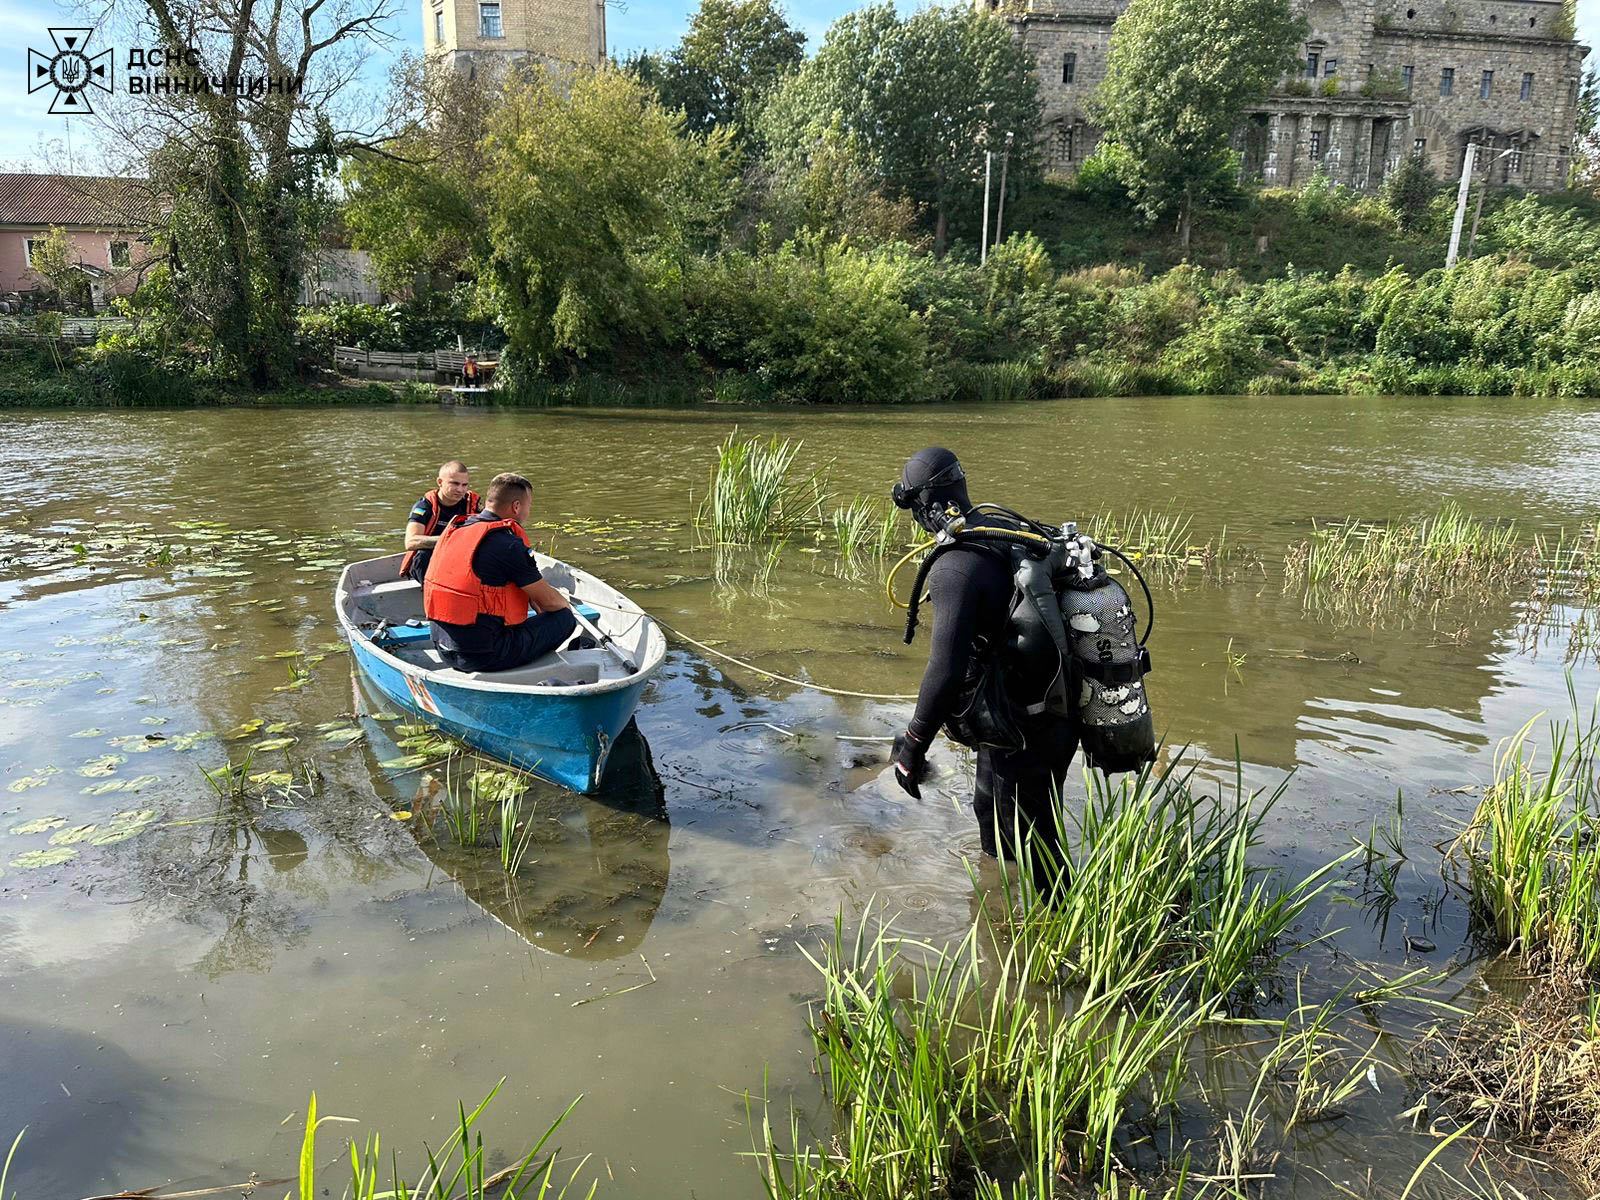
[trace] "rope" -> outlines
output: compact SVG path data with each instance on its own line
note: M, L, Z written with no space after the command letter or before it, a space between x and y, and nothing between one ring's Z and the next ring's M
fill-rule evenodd
M916 694L879 694L833 688L769 671L744 660L720 651L694 638L657 617L648 618L666 631L706 653L767 678L809 690L836 696L883 701L904 701L917 699ZM641 614L581 597L579 602L601 609L631 616Z

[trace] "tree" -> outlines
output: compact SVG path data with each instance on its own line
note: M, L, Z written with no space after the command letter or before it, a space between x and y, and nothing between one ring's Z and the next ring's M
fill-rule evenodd
M478 266L479 283L496 309L514 355L545 366L561 355L579 357L608 346L624 331L659 331L666 302L661 268L680 264L692 248L697 229L718 222L727 202L729 142L722 131L703 138L681 137L681 118L666 111L643 85L613 70L576 77L567 96L543 74L511 81L504 103L491 116L486 165L478 182L486 208L485 250Z
M395 107L408 100L415 106L412 119L381 152L356 152L343 171L347 195L343 213L354 245L370 252L381 283L392 292L432 283L448 287L487 253L484 195L479 181L488 163L486 146L491 117L502 96L497 82L471 79L440 62L409 58L397 65L392 78Z
M1125 187L1139 210L1152 220L1177 210L1181 246L1189 250L1194 207L1215 197L1235 175L1229 141L1248 103L1262 96L1297 63L1297 46L1304 37L1305 23L1292 12L1289 0L1132 0L1113 28L1105 78L1096 95L1095 110L1108 138L1124 152Z
M819 53L776 91L763 122L779 170L801 172L830 132L843 137L888 192L925 207L934 219L935 249L942 254L952 217L973 215L980 207L985 146L998 149L1009 131L1013 136L1009 173L1017 191L1038 174L1037 144L1041 113L1033 62L1002 20L964 8L926 8L902 21L891 4L880 3L847 15L830 27Z
M1573 185L1600 198L1600 67L1591 67L1585 72L1580 87L1576 134L1576 151L1573 168Z
M93 306L89 284L81 268L78 254L65 230L54 226L32 250L30 265L32 271L44 278L63 312L77 311L86 312Z
M1383 179L1380 191L1381 201L1401 232L1410 233L1420 229L1425 222L1431 202L1438 190L1438 182L1420 155L1409 155Z
M174 301L192 327L206 334L221 368L261 387L279 384L295 370L295 312L303 266L322 222L332 210L331 174L340 155L381 145L389 123L383 115L364 111L349 92L367 57L364 44L386 43L396 0L119 0L124 31L117 44L161 47L165 62L154 65L141 93L123 92L105 114L124 175L148 179L147 211L152 214L154 240L169 270Z
M702 0L680 45L659 59L641 54L630 65L642 81L655 83L667 108L683 110L687 130L704 135L718 125L734 127L742 138L751 130L756 112L779 81L801 64L806 37L789 25L782 10L771 0Z

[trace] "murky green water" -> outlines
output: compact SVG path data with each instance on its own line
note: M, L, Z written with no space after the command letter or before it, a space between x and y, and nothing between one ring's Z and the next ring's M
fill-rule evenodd
M440 1142L452 1105L508 1080L488 1123L498 1143L514 1149L583 1092L563 1145L590 1153L605 1196L756 1196L744 1089L816 1105L803 1001L815 984L794 940L873 899L932 937L963 929L976 903L963 858L976 852L968 767L947 747L931 800L904 804L864 738L893 732L907 710L765 683L676 645L637 718L646 741L603 801L539 790L530 883L517 893L453 855L425 854L403 820L421 776L385 770L392 729L369 720L352 744L324 741L356 703L329 606L338 562L396 548L403 515L446 456L533 477L546 547L621 585L668 623L772 670L867 692L913 691L922 666L875 579L841 579L831 556L792 546L771 580L717 579L713 555L695 550L688 517L732 416L716 413L268 412L0 416L0 464L12 498L0 527L0 1136L26 1125L20 1194L57 1197L183 1180L195 1186L287 1173L299 1140L297 1113L314 1087L323 1111L359 1115L416 1165L421 1141ZM1319 519L1416 517L1453 498L1474 514L1570 530L1600 514L1600 411L1518 401L1204 398L1050 403L1014 408L737 414L742 430L799 437L842 495L885 492L908 452L935 441L961 453L977 496L1057 519L1140 505L1192 513L1200 541L1221 533L1242 550L1232 579L1161 590L1152 687L1160 726L1222 775L1239 747L1253 781L1298 775L1270 822L1269 852L1298 867L1341 852L1405 791L1409 851L1394 906L1332 905L1317 914L1339 956L1454 968L1447 990L1474 986L1465 907L1441 883L1433 844L1454 831L1489 772L1494 741L1540 709L1565 709L1565 642L1526 646L1516 595L1356 629L1309 617L1281 588L1282 550ZM1394 1072L1349 1115L1297 1143L1296 1194L1321 1196L1378 1174L1402 1182L1433 1143L1396 1132L1406 1082ZM200 775L282 724L293 746L261 752L251 769L307 771L269 800L219 800ZM12 866L30 850L76 850L57 866ZM1592 659L1570 665L1580 697L1600 684ZM261 730L231 743L219 736L260 718Z

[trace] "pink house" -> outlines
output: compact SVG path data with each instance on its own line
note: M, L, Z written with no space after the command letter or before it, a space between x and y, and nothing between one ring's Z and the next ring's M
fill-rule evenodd
M109 177L32 174L0 174L0 301L18 298L16 294L42 290L46 283L31 267L33 251L54 227L65 230L90 285L96 309L114 295L132 293L151 254L141 217L145 210L137 184Z

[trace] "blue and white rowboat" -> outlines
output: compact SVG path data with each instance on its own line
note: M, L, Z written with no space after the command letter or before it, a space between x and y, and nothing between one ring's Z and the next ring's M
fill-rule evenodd
M621 656L604 647L578 650L562 648L520 669L494 673L460 671L445 665L432 641L431 628L423 617L420 585L399 575L402 554L352 563L342 573L335 593L338 619L360 669L391 703L487 754L580 793L598 788L611 747L631 719L647 681L665 658L665 637L654 621L627 597L589 574L544 555L535 556L544 579L570 593L580 613L612 639Z

